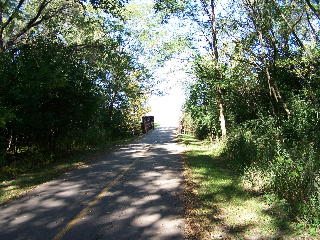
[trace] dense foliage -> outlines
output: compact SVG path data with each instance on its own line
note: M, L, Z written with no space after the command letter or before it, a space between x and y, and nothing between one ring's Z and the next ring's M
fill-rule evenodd
M146 111L145 104L150 85L150 76L145 67L138 63L137 58L144 53L143 48L149 45L149 56L142 56L150 64L155 64L161 58L161 62L186 46L184 42L193 43L192 70L193 80L184 109L184 129L202 139L222 139L225 143L225 155L231 166L242 173L244 181L256 190L272 193L285 202L293 217L315 224L320 225L320 147L319 143L320 85L320 4L318 0L155 0L154 8L160 14L156 17L146 14L150 9L142 3L131 5L125 12L123 8L129 1L121 0L76 0L72 1L58 0L8 0L0 2L0 159L1 165L10 164L13 155L32 153L53 154L68 150L88 148L115 138L139 133L139 120ZM180 17L179 24L192 24L184 40L172 29L165 31L157 26L158 20L167 23L174 14L175 23Z
M0 148L0 165L11 164L12 155L33 153L54 154L75 149L87 149L115 139L140 133L140 119L147 110L145 102L149 93L148 84L149 75L146 69L137 62L126 42L127 31L124 26L122 11L125 1L58 1L44 0L40 1L8 0L0 3L0 134L1 141Z
M191 84L189 96L185 105L184 127L201 139L209 138L213 139L222 136L220 125L221 113L219 111L220 97L224 105L227 131L225 154L226 158L234 169L243 173L245 182L256 190L272 193L285 202L292 217L315 224L320 224L320 170L319 119L320 49L319 40L320 34L319 1L281 0L253 0L229 1L230 12L217 13L218 1L187 1L182 15L195 19L202 33L199 37L208 38L208 45L199 49L197 56L193 61L195 81ZM196 7L203 11L203 15L216 16L216 18L196 18L188 12ZM211 50L216 46L219 56L219 60ZM221 88L221 97L216 91Z

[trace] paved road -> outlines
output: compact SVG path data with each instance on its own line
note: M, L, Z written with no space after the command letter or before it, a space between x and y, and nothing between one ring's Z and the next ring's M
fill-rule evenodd
M42 185L16 201L0 207L0 240L52 239L56 240L65 239L73 240L128 239L183 239L183 233L182 204L178 197L182 190L181 181L181 155L182 147L175 143L174 128L158 128L141 139L101 158L88 166L73 171L64 175L60 178Z

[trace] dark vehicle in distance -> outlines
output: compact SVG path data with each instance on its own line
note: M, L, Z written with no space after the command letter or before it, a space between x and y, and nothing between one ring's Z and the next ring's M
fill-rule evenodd
M144 133L146 133L151 130L154 129L154 116L144 116L143 118L142 116L142 121L141 126L143 134Z

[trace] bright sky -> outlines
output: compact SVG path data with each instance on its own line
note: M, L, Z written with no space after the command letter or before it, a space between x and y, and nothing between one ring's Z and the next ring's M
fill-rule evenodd
M182 54L177 54L177 58L174 58L165 63L165 66L155 70L154 78L161 83L155 87L160 91L165 93L161 96L152 95L149 101L149 106L151 107L151 111L146 115L153 115L155 118L155 122L160 124L162 126L178 126L182 108L185 100L185 91L183 86L185 86L188 80L188 76L183 69L184 65L178 59ZM151 31L160 32L160 39L150 39L150 43L151 48L161 46L161 42L173 40L175 36L184 35L187 29L179 27L179 22L175 19L170 19L169 23L164 27L160 25L153 26L146 18L139 21L135 21L132 23L135 28L139 30L150 27L150 26L155 28ZM152 8L153 4L153 0L132 0L132 3L140 5L142 4L147 10ZM152 62L147 61L143 63L153 69ZM132 9L141 9L140 7L136 8L132 7Z
M160 124L162 126L166 126L177 127L179 124L179 120L182 114L182 108L185 101L185 87L190 80L188 75L183 69L183 64L176 58L170 60L166 63L164 67L157 69L154 75L155 79L160 79L161 83L157 85L157 89L164 93L160 96L154 95L149 99L149 104L151 108L151 112L147 114L155 116L155 122Z
M161 79L163 83L158 86L160 91L164 91L166 93L162 96L152 96L149 101L149 104L151 108L151 112L147 114L155 116L155 122L160 124L162 126L178 126L182 111L182 107L185 101L185 87L191 81L187 73L182 69L184 68L183 64L176 59L173 59L166 63L165 67L158 69L155 76L156 79ZM165 26L166 34L162 37L167 38L171 38L172 34L175 35L192 31L193 27L191 25L188 27L181 28L178 20L171 19L169 24ZM152 8L153 0L132 0L131 3L140 5L142 4L146 7ZM148 24L142 21L136 22L135 20L134 24L138 29L148 26ZM205 40L203 43L199 42L198 44L201 45L206 44ZM219 3L227 1L223 0Z
M164 89L169 88L166 95L162 96L151 96L149 103L151 107L151 112L147 115L153 115L155 118L155 122L161 124L159 125L164 126L176 127L178 126L181 115L182 106L185 100L184 88L182 81L187 77L185 73L181 72L178 72L174 74L169 74L168 77L167 82L163 84L160 88Z

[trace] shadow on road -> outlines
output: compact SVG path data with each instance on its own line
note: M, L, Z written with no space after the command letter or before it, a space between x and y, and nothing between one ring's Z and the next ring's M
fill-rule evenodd
M64 235L63 239L183 239L183 224L181 219L182 207L179 196L182 190L181 183L181 173L180 150L174 142L175 136L172 128L158 128L141 139L99 159L88 166L73 171L64 175L60 178L42 185L33 191L11 203L1 207L0 226L0 239L43 239L44 235L47 239L51 239L87 205L110 182L124 169L136 159L134 167L125 174L96 205L91 208L86 216Z

